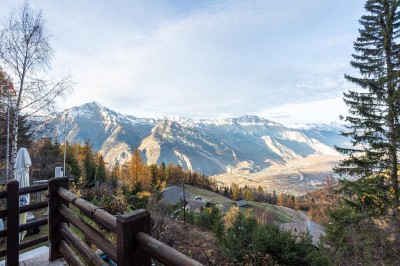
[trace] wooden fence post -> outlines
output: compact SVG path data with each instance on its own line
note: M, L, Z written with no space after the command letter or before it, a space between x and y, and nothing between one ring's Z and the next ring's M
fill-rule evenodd
M7 218L6 249L6 265L11 266L17 266L19 263L19 182L16 180L12 180L7 183Z
M69 203L65 200L64 200L59 196L57 191L60 187L64 188L68 190L69 188L69 182L68 178L51 178L48 184L49 202L49 260L53 261L63 256L62 255L58 248L59 243L63 239L59 231L58 225L64 221L62 217L58 211L58 205L63 204L69 208Z
M151 257L137 246L134 242L135 235L139 232L143 232L150 235L150 212L140 209L130 213L117 216L117 264L121 266L126 266L130 265L135 266L151 266Z

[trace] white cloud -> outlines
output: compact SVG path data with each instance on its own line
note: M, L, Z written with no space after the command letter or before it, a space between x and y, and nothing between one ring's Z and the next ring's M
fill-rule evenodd
M283 124L288 126L298 124L314 123L339 122L339 115L346 116L348 108L344 103L342 97L336 97L334 98L321 100L312 102L308 102L292 104L286 104L276 107L270 108L266 110L260 112L259 115L271 120L276 121Z
M77 83L75 92L60 104L64 108L95 100L118 111L140 116L179 115L189 117L207 117L236 116L268 109L282 110L280 106L295 107L304 102L318 102L331 98L337 98L346 87L342 74L349 71L349 61L360 11L360 3L349 5L348 1L286 0L282 1L236 1L191 3L180 6L175 3L159 3L154 5L128 1L111 4L100 2L92 8L93 2L89 1L62 4L49 1L43 6L51 31L58 35L55 41L56 56L54 62L55 71L65 72L68 68Z

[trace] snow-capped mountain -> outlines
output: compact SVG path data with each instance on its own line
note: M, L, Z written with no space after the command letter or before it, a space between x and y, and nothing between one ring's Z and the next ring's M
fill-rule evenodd
M348 129L342 124L332 123L328 124L312 123L313 124L297 125L292 128L301 132L307 136L307 137L316 139L321 142L329 146L333 146L335 145L341 147L350 147L350 143L348 139L340 135L341 132L346 132Z
M83 143L88 139L93 145L93 149L100 152L108 162L113 163L118 160L121 164L130 159L131 153L136 146L140 148L143 158L148 163L167 163L180 164L183 168L197 170L208 175L218 174L231 171L238 168L245 168L251 172L257 172L275 163L284 164L288 161L313 155L326 156L336 156L340 155L331 147L335 144L339 145L345 142L344 138L338 135L338 130L332 128L311 126L299 128L288 128L278 123L256 116L243 116L238 118L218 119L213 120L205 119L196 121L179 117L171 117L160 119L139 118L118 113L95 102L92 102L54 114L39 127L37 136L58 137L62 142L65 122L65 116L67 112L67 138L69 142Z

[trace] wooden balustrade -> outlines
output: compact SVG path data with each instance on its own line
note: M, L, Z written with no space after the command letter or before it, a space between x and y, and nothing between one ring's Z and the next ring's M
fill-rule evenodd
M77 196L68 190L68 179L64 178L54 178L49 181L49 202L50 252L49 257L51 261L61 257L65 258L67 262L76 265L84 265L80 258L90 265L104 265L98 256L81 240L76 235L68 226L69 223L73 225L93 244L112 259L119 265L142 265L147 266L151 265L152 257L166 265L201 265L201 264L172 248L158 241L150 236L150 213L142 209L122 215L114 216L98 207ZM74 214L69 208L69 203L78 208L80 212L89 218L103 229L116 234L116 242L115 244L106 239L101 232ZM73 246L79 255L73 253L69 245Z
M142 209L126 214L115 216L77 196L69 190L69 180L65 178L52 178L47 185L38 185L20 189L17 180L7 182L7 190L0 192L0 199L7 198L7 208L0 211L0 218L7 217L7 228L0 231L0 237L6 237L6 248L0 251L0 256L6 256L6 265L17 266L19 262L19 251L49 240L49 260L53 261L59 258L64 258L69 265L107 265L94 251L69 228L70 223L77 229L92 243L120 266L129 265L139 265L150 266L153 258L166 265L201 265L201 264L172 248L158 241L150 236L150 213ZM49 223L49 236L44 236L19 244L19 232L45 225ZM49 206L49 219L45 218L19 225L19 214L38 209ZM49 201L34 203L19 207L19 195L44 191L48 189ZM74 214L69 208L70 204L76 207L86 216L101 228L115 235L116 243L113 243L105 237L103 233Z
M19 244L19 233L40 226L46 225L48 222L47 218L40 219L20 225L19 222L19 214L39 209L46 208L48 205L47 201L33 203L19 207L19 195L23 195L45 191L48 189L47 185L39 185L23 188L19 188L19 184L17 180L10 180L6 185L6 191L0 192L0 199L6 199L6 209L0 211L0 218L7 218L6 223L6 229L0 231L0 237L6 237L6 248L1 250L0 251L0 256L6 256L6 265L11 266L17 266L19 263L19 251L20 251L38 244L48 241L48 237L46 236L39 237Z

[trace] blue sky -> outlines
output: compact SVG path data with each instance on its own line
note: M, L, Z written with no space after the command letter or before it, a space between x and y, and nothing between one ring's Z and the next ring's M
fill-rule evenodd
M74 92L59 103L61 109L92 101L96 101L117 111L142 117L175 115L193 118L217 118L256 114L284 124L338 121L339 114L345 114L346 108L341 99L342 93L353 86L343 79L344 73L354 73L349 64L353 50L352 45L358 34L358 20L363 13L364 0L300 0L226 1L109 1L105 0L91 1L71 0L67 1L33 0L30 6L42 9L50 32L54 35L52 42L55 53L51 75L59 76L69 72L76 83ZM19 5L20 1L3 0L0 16L3 20L11 10Z

